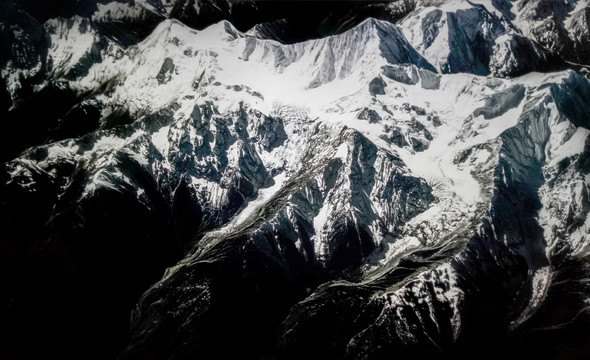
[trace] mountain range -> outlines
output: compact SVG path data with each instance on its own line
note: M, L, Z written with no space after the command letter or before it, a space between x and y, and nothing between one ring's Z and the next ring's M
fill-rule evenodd
M260 359L586 359L590 354L590 79L590 2L586 0L401 0L392 2L176 0L63 0L57 1L5 0L0 3L0 110L2 119L0 181L0 264L3 284L0 294L0 359L154 359L233 358Z

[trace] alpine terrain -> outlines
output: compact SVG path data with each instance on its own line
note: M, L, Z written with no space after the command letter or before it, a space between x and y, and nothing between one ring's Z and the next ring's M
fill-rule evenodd
M590 353L590 0L400 0L391 2L188 0L0 0L0 281L0 359L158 359L589 359Z

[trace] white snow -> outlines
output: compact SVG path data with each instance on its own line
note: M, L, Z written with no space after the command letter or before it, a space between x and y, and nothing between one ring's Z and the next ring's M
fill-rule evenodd
M47 146L48 157L53 159L61 157L66 157L71 156L72 153L76 153L80 146L72 144L68 142L66 143L57 143Z
M205 249L210 248L216 244L224 240L228 237L243 229L249 224L256 221L260 211L272 197L275 194L279 191L286 180L285 174L279 174L273 178L275 183L271 187L259 190L257 198L248 202L245 208L241 210L226 224L221 228L208 232L200 242ZM193 178L193 184L203 184L206 180ZM213 198L220 199L224 197L218 194L211 194ZM218 184L212 182L209 188L219 188Z
M574 15L578 12L590 6L590 0L577 0L577 2L574 8L568 15L564 22L564 25L567 30L571 27L571 23L573 19L573 15Z
M348 146L347 144L343 142L338 147L334 156L334 158L340 158L344 160L346 160L346 158L348 154Z
M321 232L328 219L328 215L331 205L328 201L324 201L323 205L318 214L315 218L314 216L313 222L316 235L317 234ZM319 248L315 250L317 254L321 254L324 252ZM315 243L321 243L319 241Z
M575 128L575 133L564 143L555 150L553 152L555 155L548 164L550 166L554 166L563 159L576 155L580 153L584 150L584 146L586 138L590 135L590 130L581 127ZM569 123L563 122L567 125Z
M197 196L201 203L206 204L215 208L219 208L224 205L227 193L229 189L225 188L221 184L192 176L191 177L192 184L196 191Z
M97 40L97 35L92 28L89 22L80 16L76 16L68 20L60 18L48 20L44 25L51 38L51 45L48 55L52 59L53 65L52 69L54 72L63 71L78 63L90 50L92 46ZM71 27L67 22L73 21Z
M424 35L422 31L422 22L425 17L432 12L441 10L434 8L425 8L414 15L404 19L400 25L406 38L422 56L426 59L440 72L442 66L446 61L450 53L448 34L447 15L443 13L437 25L438 33L431 44L423 44ZM451 8L457 5L458 1L448 4Z
M448 12L455 12L460 10L464 10L471 9L472 5L466 0L447 0L443 1L440 1L440 5L437 7L443 11Z
M36 63L31 69L16 68L14 64L12 59L9 59L4 67L0 71L1 77L5 80L6 84L6 89L14 101L17 93L21 88L21 78L29 78L35 75L41 70L42 66L42 60L39 56Z
M121 20L125 18L130 18L134 16L139 11L137 7L128 3L122 3L114 1L109 3L104 4L98 3L97 5L98 9L91 17L93 21L106 21Z
M486 11L487 11L492 14L498 18L502 18L503 14L494 6L493 6L491 1L489 0L470 0L471 3L481 5L485 7Z
M287 179L286 178L285 174L281 173L273 178L274 184L267 188L259 189L257 198L248 202L247 206L234 217L228 226L238 227L254 214L256 214L271 197L280 190L283 185Z
M163 126L165 127L161 127L158 131L153 133L151 137L152 142L153 144L158 150L161 154L166 155L168 151L169 142L168 139L168 135L170 128L169 126Z
M288 139L279 146L268 151L254 138L260 120L248 120L249 139L240 138L232 132L233 144L226 150L228 175L237 168L246 141L251 141L264 166L277 172L272 186L262 189L225 225L207 233L200 243L210 246L242 231L256 221L260 212L296 174L308 171L321 187L323 203L313 220L315 256L320 260L328 256L329 247L326 238L335 217L349 214L355 222L360 217L347 202L349 173L340 177L344 191L325 194L321 178L309 170L325 161L339 157L345 165L352 157L347 136L358 131L377 146L378 161L386 154L399 157L405 165L394 165L399 174L420 177L429 182L437 199L427 210L410 219L400 228L388 222L368 224L377 244L383 244L384 250L369 260L379 265L389 264L419 248L439 245L444 241L464 241L461 235L484 216L493 185L492 170L499 160L500 134L517 124L528 99L549 95L549 90L539 90L540 86L563 79L568 73L533 74L510 80L495 80L469 74L443 74L438 89L424 89L419 85L406 85L382 76L381 67L388 64L381 51L382 40L376 28L383 25L398 37L400 28L370 20L343 34L291 45L245 36L227 22L220 22L200 32L172 20L166 20L145 40L125 51L111 47L102 63L94 65L87 76L72 82L82 90L113 80L112 96L100 95L109 110L125 104L136 118L153 113L174 103L179 104L171 123L148 135L142 129L124 140L106 131L83 156L95 169L89 192L99 186L114 187L109 177L130 181L119 172L102 171L114 162L118 151L127 151L139 164L149 165L144 148L132 151L127 146L143 136L164 156L164 162L152 165L164 174L175 170L167 157L176 150L181 136L187 134L191 145L202 145L203 139L194 128L183 123L195 106L213 103L217 112L211 117L229 124L241 108L281 119ZM45 25L56 29L50 53L58 69L67 69L81 59L96 39L92 31L78 34L81 19L75 17L76 27L65 29L64 21L54 20ZM558 116L557 109L549 103L551 138L544 151L549 160L547 173L564 158L580 153L590 131L580 128L573 130L573 125ZM420 9L401 23L404 35L440 71L449 54L447 16L443 13L437 37L429 47L423 44L421 21L431 9ZM560 197L566 205L579 203L589 179L576 179L549 194L540 189L543 205L538 218L548 240L556 225L550 204ZM515 85L524 84L528 96L518 106L493 119L473 116L474 110L484 105L486 97ZM447 302L452 308L454 327L460 324L458 308L461 296L453 268L446 262L427 271L436 278L449 277L447 289L437 288L431 301ZM199 201L218 210L225 204L231 176L224 176L221 184L191 175L191 184ZM433 136L426 150L419 151L389 143L381 138L387 127L397 127L405 136L412 131L412 122L421 124ZM541 269L531 277L535 294L529 309L536 309L549 281L548 269ZM131 5L120 7L111 3L99 7L96 17L126 17L136 11ZM384 95L370 96L368 83L378 75L386 84ZM405 104L415 105L440 118L441 124L435 124L424 115L403 110ZM444 13L472 7L467 1L448 1L441 6ZM364 107L374 111L383 119L373 124L356 117ZM377 217L386 217L388 207L366 194ZM590 223L586 224L573 232L582 250ZM427 292L423 275L416 287L405 287L398 291ZM64 155L70 150L52 145L48 157L55 158ZM495 39L498 46L510 41L511 32ZM164 77L159 76L164 62L174 64ZM457 157L469 150L471 154L466 161L458 162ZM137 197L145 197L145 190L137 189ZM196 164L206 166L208 160L195 160ZM407 65L406 70L411 76L412 67ZM401 295L394 301L404 301Z
M552 273L549 266L545 266L536 270L530 278L531 286L532 289L530 298L526 308L521 313L517 319L513 321L510 325L512 329L517 327L531 317L536 311L542 303L546 295L552 280Z

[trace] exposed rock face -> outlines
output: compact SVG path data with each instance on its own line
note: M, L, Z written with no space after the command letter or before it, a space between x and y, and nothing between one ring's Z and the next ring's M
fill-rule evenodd
M524 98L526 90L522 85L516 85L494 94L485 99L485 106L478 108L474 111L474 116L478 116L482 115L486 119L492 119L504 114L511 109L516 108Z
M3 340L0 356L83 358L159 359L226 358L280 359L487 358L582 358L590 354L587 307L590 292L587 256L589 243L590 83L581 73L563 68L549 73L587 51L588 11L578 2L516 1L411 1L355 6L326 15L321 30L334 35L294 42L297 22L272 18L244 33L225 20L198 31L170 17L200 24L245 8L261 17L257 3L222 1L182 1L138 0L121 3L89 1L78 9L63 1L64 16L44 18L42 26L12 2L5 3L0 28L2 42L3 100L10 137L0 170L0 253L5 290L0 298ZM398 23L359 18L374 11Z

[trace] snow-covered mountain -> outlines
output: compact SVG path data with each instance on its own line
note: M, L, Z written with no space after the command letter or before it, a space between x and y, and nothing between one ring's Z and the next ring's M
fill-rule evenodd
M27 15L27 1L1 3L2 70L5 125L0 190L0 238L5 289L2 298L2 358L36 358L44 353L67 358L173 359L242 357L263 359L506 358L584 358L590 354L589 282L590 82L584 77L589 35L586 1L409 1L347 5L322 18L319 27L332 35L290 42L300 25L291 18L259 13L264 4L223 1L167 1L91 2L75 6L64 0L62 16ZM246 7L261 20L245 32L224 19L197 31L180 20L202 24L213 8L219 16Z

